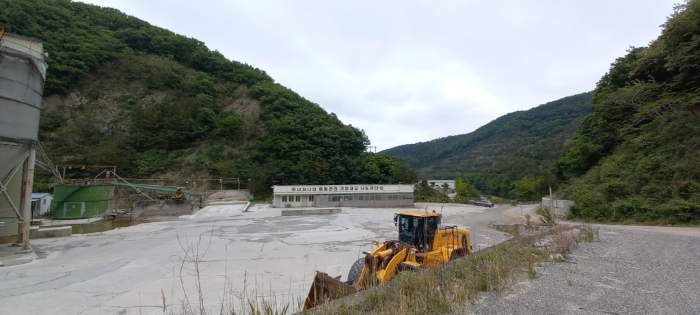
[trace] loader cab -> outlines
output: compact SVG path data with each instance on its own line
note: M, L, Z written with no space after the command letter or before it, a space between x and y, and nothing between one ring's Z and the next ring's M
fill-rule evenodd
M400 242L413 245L420 252L427 252L432 250L432 246L436 231L440 225L441 215L433 212L409 211L395 213L394 222L397 227Z

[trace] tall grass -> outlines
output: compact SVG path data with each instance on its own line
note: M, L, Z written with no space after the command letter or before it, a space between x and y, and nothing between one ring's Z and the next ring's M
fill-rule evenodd
M413 272L402 272L389 284L361 292L361 301L356 303L341 301L329 307L323 307L313 313L322 315L331 314L437 314L460 313L483 292L503 290L509 284L520 279L526 275L530 278L537 277L538 266L561 261L571 249L577 246L580 240L588 238L590 228L583 228L577 231L560 229L542 237L545 241L536 237L505 243L452 262L442 267ZM535 245L543 243L547 245Z
M503 290L507 285L524 277L535 278L540 265L562 261L569 251L581 242L592 242L597 231L589 227L574 229L553 229L550 234L537 236L504 243L451 262L443 266L425 270L400 272L389 284L367 289L354 296L348 297L305 311L302 308L305 297L296 297L296 301L286 301L278 298L273 292L263 295L264 291L256 283L251 286L246 275L242 290L233 289L233 284L227 281L227 287L224 291L224 297L227 301L218 314L241 315L245 314L262 315L285 315L302 310L301 314L329 315L378 314L382 315L405 314L443 314L461 312L483 292ZM170 314L195 315L211 314L203 309L203 293L199 290L199 297L190 299L186 297L186 303L194 303L195 306L184 305L180 312ZM197 261L202 262L192 252L183 247L190 263L194 264L194 271L198 273ZM163 297L164 311L165 315L165 297Z
M218 292L221 304L218 313L206 308L205 299L205 293L202 288L202 272L206 269L205 256L210 250L212 235L210 235L208 242L204 244L203 235L199 236L196 243L190 244L185 234L185 239L177 238L183 253L180 260L177 278L179 279L183 297L177 304L173 304L174 297L170 296L170 303L161 289L163 314L176 315L207 315L211 314L248 315L291 315L293 311L302 309L305 297L291 297L291 293L284 296L275 292L270 289L266 290L264 284L254 277L251 283L249 273L244 273L242 288L232 281L228 275L224 273L224 280L225 284L222 292ZM185 280L186 276L191 276L195 290L193 294L188 292Z

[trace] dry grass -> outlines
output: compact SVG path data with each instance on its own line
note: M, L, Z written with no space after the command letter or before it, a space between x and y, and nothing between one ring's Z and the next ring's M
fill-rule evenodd
M492 224L488 226L497 230L514 236L518 236L519 235L518 226L516 225L506 225Z
M348 306L337 310L322 310L321 314L443 314L461 309L463 305L475 300L479 292L490 291L499 291L517 275L545 259L549 256L549 252L538 248L525 241L521 241L500 246L481 255L474 255L454 262L442 268L436 268L419 272L404 272L399 274L390 286L379 287L371 289L366 294L363 302L352 307Z
M365 291L360 301L342 301L329 306L321 306L319 310L314 310L313 314L337 314L341 315L360 314L435 314L460 313L483 292L502 290L512 282L520 280L525 274L530 278L537 277L538 266L564 261L569 251L578 245L580 240L587 237L590 228L572 229L562 228L538 237L528 238L503 244L453 262L442 267L421 271L400 273L390 284Z
M387 314L437 314L460 313L483 292L500 291L513 282L518 281L526 275L530 278L537 277L538 266L563 261L571 249L576 247L581 242L593 242L598 231L588 227L574 228L559 228L547 233L501 244L452 262L442 267L412 272L402 272L389 284L368 289L360 293L301 313L322 315ZM304 297L293 303L279 303L272 292L267 295L272 298L263 298L256 284L251 290L246 282L243 291L232 290L230 285L223 295L231 301L237 301L238 308L231 307L233 303L224 309L220 310L220 314L286 315L301 307ZM202 308L202 292L200 291L195 307L184 305L179 314L208 314ZM197 265L201 259L189 249L183 248L192 265L195 273L199 272ZM184 304L191 305L188 297ZM165 311L165 296L163 302Z
M228 276L224 274L225 282L223 292L219 292L222 304L218 312L213 312L205 307L205 293L202 288L202 272L205 268L205 257L210 248L213 235L209 235L208 242L200 235L195 243L190 243L186 234L184 238L178 237L178 241L183 252L179 268L179 276L180 286L178 290L182 290L183 297L175 306L171 297L169 306L164 291L161 290L161 301L163 314L176 315L199 315L218 314L241 315L245 314L258 315L284 315L291 314L293 306L301 310L304 299L298 299L292 302L279 297L273 292L269 292L259 283L256 278L250 283L248 273L245 274L242 288L237 290ZM187 285L184 279L189 277L193 279L195 290L193 295L188 294Z

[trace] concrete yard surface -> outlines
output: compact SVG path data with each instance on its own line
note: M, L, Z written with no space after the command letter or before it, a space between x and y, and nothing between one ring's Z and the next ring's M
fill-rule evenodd
M501 292L491 292L465 312L471 314L700 314L700 228L684 228L596 225L599 229L599 239L591 244L582 244L570 254L567 262L546 265L538 270L536 279L522 281Z
M198 307L197 279L200 285L205 309L217 314L222 307L239 310L246 299L266 299L279 306L290 302L294 311L306 296L316 270L346 279L348 271L363 250L372 249L371 241L397 238L392 216L397 209L368 209L342 208L343 213L307 216L280 216L280 210L263 205L253 205L244 213L245 204L209 206L194 213L167 221L153 222L97 233L60 238L32 240L31 245L41 259L29 263L0 268L0 314L148 314L179 313L183 302ZM506 222L513 219L505 215L512 208L487 208L464 205L450 205L443 208L444 224L455 224L471 230L475 249L491 246L507 239L507 234L486 227L493 221ZM416 205L420 208L440 210L441 205Z

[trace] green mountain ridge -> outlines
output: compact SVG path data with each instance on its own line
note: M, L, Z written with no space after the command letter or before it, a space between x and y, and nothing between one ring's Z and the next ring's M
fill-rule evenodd
M654 221L660 223L700 223L700 96L700 0L693 0L676 6L674 12L663 26L662 34L647 47L631 47L626 56L618 58L598 83L593 98L593 112L586 116L569 148L557 162L556 171L560 180L568 183L562 191L562 196L575 200L574 217L606 221Z
M55 164L115 165L121 177L151 177L172 179L181 185L190 177L240 177L256 193L267 193L274 184L394 183L415 181L415 173L398 158L365 152L370 141L361 129L342 123L336 116L277 83L263 71L243 63L229 60L217 51L211 51L200 41L175 34L113 9L65 0L0 0L0 23L7 31L43 40L49 67L44 93L44 107L40 124L40 140ZM38 187L50 190L47 179L39 175ZM91 174L72 174L80 178Z
M567 97L526 110L513 112L500 117L470 133L441 138L426 142L399 146L380 152L403 159L423 176L440 177L453 177L459 174L466 174L477 188L485 193L511 198L512 182L526 175L541 177L543 189L556 180L549 171L563 151L567 140L573 139L577 128L584 116L591 112L590 101L593 93L589 92Z

